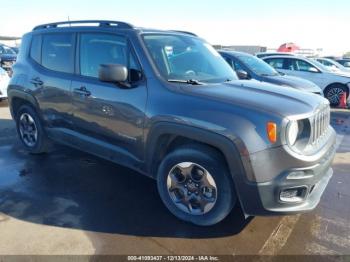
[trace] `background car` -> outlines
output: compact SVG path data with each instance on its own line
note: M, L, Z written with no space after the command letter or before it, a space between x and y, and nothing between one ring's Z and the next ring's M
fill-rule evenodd
M9 77L7 73L4 69L0 68L0 101L5 100L3 99L7 98L7 89L9 81Z
M272 66L277 70L288 75L300 77L311 81L318 85L323 91L326 98L330 101L331 105L335 106L339 104L340 98L345 92L347 99L349 95L350 83L350 74L346 74L345 72L333 72L318 62L317 61L300 56L290 56L280 55L278 56L272 56L263 58L263 60Z
M17 52L15 53L18 54L19 52L19 47L11 47L13 51Z
M7 71L10 71L12 67L12 65L16 62L17 56L17 54L12 48L2 44L0 44L0 53L1 67Z
M255 56L259 58L267 57L269 56L276 55L280 55L293 56L296 54L289 52L259 52L261 53L256 53Z
M337 59L336 62L340 63L342 65L347 68L350 68L350 59Z
M335 72L339 71L343 71L349 73L350 73L350 68L347 68L345 67L341 64L334 60L327 58L316 58L317 61L325 66L331 70Z
M282 86L290 87L309 92L321 95L323 93L321 89L315 84L309 81L296 77L282 75L269 65L262 60L252 55L246 53L233 51L223 51L219 50L219 52L223 58L224 58L237 74L240 79L254 79L259 81L264 82L275 84Z

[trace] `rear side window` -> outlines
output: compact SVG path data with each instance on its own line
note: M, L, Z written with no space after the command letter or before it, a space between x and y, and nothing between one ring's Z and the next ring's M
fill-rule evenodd
M34 35L32 38L30 53L30 57L35 61L40 64L41 62L41 42L42 40L41 35Z
M266 59L265 62L266 62L270 65L276 69L283 69L284 59L282 58L273 58L271 59Z
M74 72L74 34L49 34L47 35L43 35L42 48L42 65L48 69L59 72L72 73Z

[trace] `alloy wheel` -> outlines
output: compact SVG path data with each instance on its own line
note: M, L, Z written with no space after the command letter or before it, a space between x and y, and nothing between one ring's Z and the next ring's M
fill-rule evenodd
M38 137L38 130L34 120L32 116L27 113L23 113L20 117L19 122L19 129L21 138L24 143L29 147L33 147L36 145Z
M173 202L178 208L187 213L193 215L202 215L208 213L215 205L217 198L217 186L211 174L203 167L195 163L189 162L184 162L176 165L171 169L167 177L167 184L168 192Z

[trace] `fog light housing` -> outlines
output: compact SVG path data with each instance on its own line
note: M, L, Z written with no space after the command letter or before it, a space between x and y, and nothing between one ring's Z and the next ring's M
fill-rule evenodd
M280 192L280 199L281 201L291 203L295 203L300 202L304 200L307 193L307 188L306 186L302 186L302 187L289 188L285 189Z
M292 180L296 179L294 180L301 179L308 179L313 177L313 173L312 172L304 171L293 171L289 173L287 177L288 180Z

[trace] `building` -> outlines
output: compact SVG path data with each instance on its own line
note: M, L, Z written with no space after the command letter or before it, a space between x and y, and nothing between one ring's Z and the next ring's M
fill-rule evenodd
M13 47L17 47L19 46L21 41L21 37L2 36L0 36L0 43Z
M217 45L213 45L214 48L220 50L218 49L225 50L238 51L248 53L254 55L255 53L262 52L266 52L267 50L267 48L262 46L252 46L246 45L248 46L240 45L233 45L229 46Z

